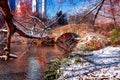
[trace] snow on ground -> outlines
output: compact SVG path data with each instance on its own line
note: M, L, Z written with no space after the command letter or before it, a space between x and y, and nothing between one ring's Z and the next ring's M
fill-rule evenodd
M84 32L81 32L80 37L80 39L75 49L80 50L81 50L81 46L82 47L87 50L98 50L103 48L107 46L106 45L110 44L110 40L106 37L102 35L91 32L86 31L82 31Z
M91 56L84 57L84 58L86 61L82 63L74 63L65 67L61 68L62 69L59 69L63 71L63 75L58 79L61 80L120 80L120 47L109 47L111 46L107 47L103 49L95 51L90 52L86 52L87 55L89 53L94 55L90 57ZM78 53L76 54L82 54L80 53L76 52ZM69 60L72 61L74 60L75 59L71 59L73 60ZM69 63L71 63L70 61Z
M90 52L94 54L93 57L89 58L88 57L85 59L91 60L94 64L101 65L105 64L103 65L107 64L111 64L115 62L119 62L120 60L120 47L106 47L106 48L96 51Z

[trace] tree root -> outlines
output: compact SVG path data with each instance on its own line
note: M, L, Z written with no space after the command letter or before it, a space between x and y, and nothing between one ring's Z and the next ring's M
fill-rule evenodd
M0 61L1 59L6 61L10 59L17 59L18 57L17 56L13 54L8 54L10 55L1 55L0 57Z

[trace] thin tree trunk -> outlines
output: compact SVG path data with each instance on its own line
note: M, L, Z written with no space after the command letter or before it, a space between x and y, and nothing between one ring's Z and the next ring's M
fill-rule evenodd
M95 21L98 15L98 14L101 9L103 5L105 0L102 0L101 4L96 13L93 21L93 26L95 23Z
M46 0L42 0L42 19L45 19L46 17Z

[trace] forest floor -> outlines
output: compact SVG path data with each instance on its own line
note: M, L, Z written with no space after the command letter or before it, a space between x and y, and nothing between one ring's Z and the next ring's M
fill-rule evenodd
M77 59L76 57L72 58L69 59L69 65L66 66L61 68L60 70L63 71L63 75L58 79L61 80L120 80L120 47L114 47L108 46L110 47L102 48L104 49L93 51L83 53L86 54L93 54L93 56L87 56L80 60L75 60ZM77 54L78 55L82 54L82 52L78 51L77 52L73 52L73 54Z

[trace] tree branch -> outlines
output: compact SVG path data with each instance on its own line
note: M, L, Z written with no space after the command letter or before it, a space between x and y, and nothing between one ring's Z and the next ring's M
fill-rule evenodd
M93 22L93 26L95 23L95 21L97 17L99 12L101 9L103 5L105 0L102 0L100 4L100 6L97 11L97 14L96 12Z
M25 32L15 25L14 24L16 31L14 32L16 32L21 36L26 38L37 39L42 39L46 37L43 37L39 36L31 35Z
M96 9L102 4L102 0L100 3L96 5L93 9L88 12L82 17L80 21L76 22L79 23L85 18L85 17L91 13Z

